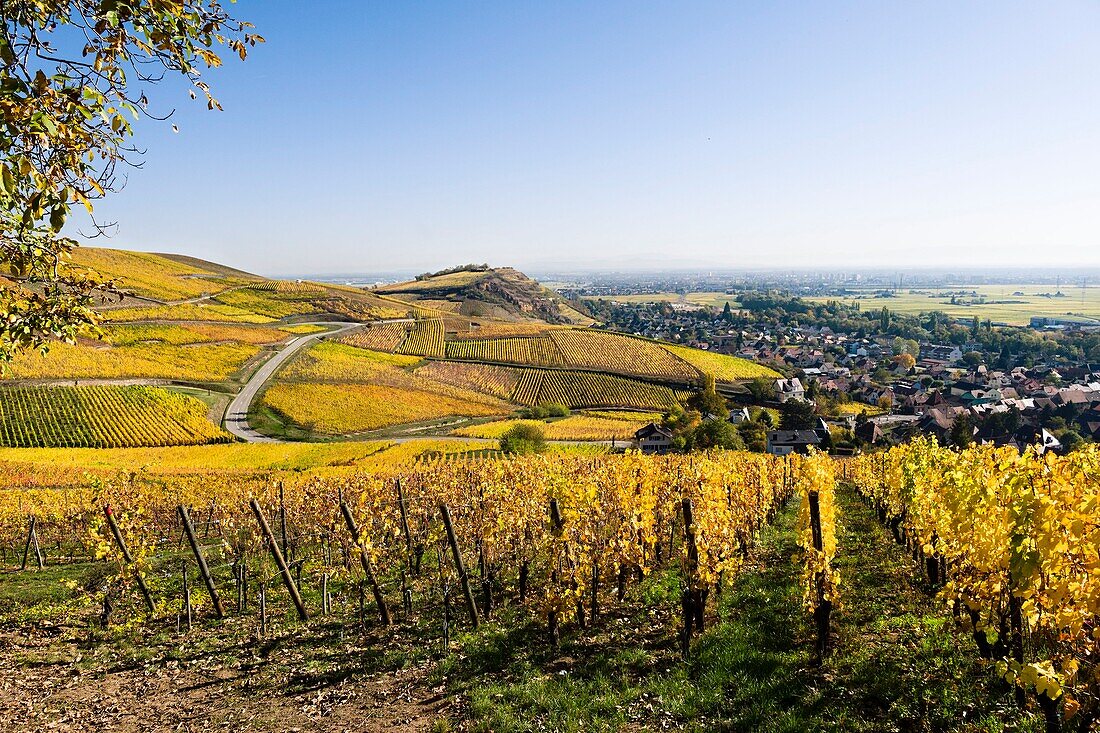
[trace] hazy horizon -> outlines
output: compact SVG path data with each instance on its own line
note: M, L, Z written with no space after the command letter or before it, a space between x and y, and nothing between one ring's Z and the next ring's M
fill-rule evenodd
M698 2L638 6L629 3L529 5L386 5L335 1L317 4L304 16L289 4L239 0L231 9L268 39L244 64L232 61L205 76L227 111L209 114L180 89L156 91L154 110L177 109L173 124L141 120L137 140L147 151L144 169L130 171L128 187L96 209L100 219L120 222L116 235L93 245L189 254L268 275L434 270L460 263L485 261L535 272L572 270L805 269L1099 267L1100 107L1093 92L1100 69L1100 45L1093 42L1100 6L1084 2L951 4L860 3L843 6Z

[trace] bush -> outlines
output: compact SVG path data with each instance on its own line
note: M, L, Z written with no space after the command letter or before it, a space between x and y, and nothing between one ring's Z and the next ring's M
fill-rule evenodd
M552 403L545 403L540 406L545 413L546 417L567 417L570 415L570 411L568 407L562 404Z
M730 422L723 420L704 420L692 431L691 448L697 450L704 450L714 448L741 450L745 449L745 444L738 430Z
M535 425L527 424L519 424L506 431L500 438L500 450L507 454L517 455L543 452L546 448L545 436L541 428Z

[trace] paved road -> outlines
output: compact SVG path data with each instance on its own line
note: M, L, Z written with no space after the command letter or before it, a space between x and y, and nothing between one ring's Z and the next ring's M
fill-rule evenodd
M254 373L227 407L225 415L225 427L232 434L248 442L260 442L273 443L284 441L266 436L252 429L248 422L248 411L251 404L263 386L285 362L304 347L322 337L331 336L365 325L361 323L331 322L317 322L311 325L330 326L339 326L334 330L305 335L289 341Z

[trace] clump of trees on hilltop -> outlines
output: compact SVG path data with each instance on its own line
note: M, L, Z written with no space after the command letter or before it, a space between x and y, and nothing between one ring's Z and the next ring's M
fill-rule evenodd
M491 269L487 263L480 264L466 264L444 269L434 272L423 273L415 277L416 281L426 280L435 277L463 272L485 272Z

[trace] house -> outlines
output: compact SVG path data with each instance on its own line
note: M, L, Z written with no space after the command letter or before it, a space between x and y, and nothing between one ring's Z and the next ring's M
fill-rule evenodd
M775 455L787 455L792 453L807 454L810 448L818 448L821 443L821 438L815 430L776 430L767 432L767 453Z
M743 407L739 410L730 411L729 422L734 424L738 424L749 421L751 418L749 411L747 407Z
M774 385L777 395L778 402L785 402L792 399L797 400L804 400L805 391L799 379L795 378L785 379L775 379Z
M635 432L634 437L635 446L643 453L652 454L661 454L666 453L671 449L673 435L671 431L655 423L650 423Z
M939 364L943 365L956 363L962 360L964 354L959 346L954 346L925 344L920 346L920 361L926 365Z
M884 438L884 434L880 426L876 423L869 421L855 427L855 434L862 442L873 445L881 442Z

